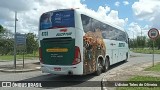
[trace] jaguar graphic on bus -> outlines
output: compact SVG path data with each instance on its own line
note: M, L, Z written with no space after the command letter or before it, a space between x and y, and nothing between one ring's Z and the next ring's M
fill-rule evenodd
M114 25L104 22L97 17L87 14L87 12L84 12L79 9L59 9L61 10L56 10L43 13L40 18L39 27L39 56L41 67L42 72L47 73L63 75L84 75L92 73L96 73L94 74L99 75L103 72L105 72L108 70L109 66L121 61L127 60L129 56L128 40L128 36L126 32L122 29Z

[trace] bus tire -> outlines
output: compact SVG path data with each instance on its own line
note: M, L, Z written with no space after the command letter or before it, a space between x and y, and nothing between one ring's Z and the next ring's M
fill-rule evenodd
M106 57L105 63L103 67L103 72L104 72L108 71L110 64L109 63L109 59Z
M95 73L96 76L99 76L102 72L102 61L99 59L97 63L97 71Z
M123 61L127 62L128 58L128 53L126 53L126 59Z

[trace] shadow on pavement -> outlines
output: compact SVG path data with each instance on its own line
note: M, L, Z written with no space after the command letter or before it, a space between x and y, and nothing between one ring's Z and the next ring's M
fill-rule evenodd
M89 80L94 77L94 74L90 74L81 76L73 76L63 75L59 75L45 74L47 75L42 75L40 76L27 79L21 81L34 82L39 82L45 85L45 86L44 88L42 84L42 88L47 89L51 89L61 87L82 87L89 86L87 87L93 86L92 81L88 81ZM100 82L98 82L98 81L94 84L99 83L99 84L100 86ZM87 80L88 82L86 82Z
M81 76L76 76L62 75L58 75L48 74L42 75L35 77L27 79L22 80L22 81L33 82L39 82L46 85L44 86L46 87L41 87L44 89L51 89L61 87L101 87L101 81L88 81L96 76L93 74L95 73ZM111 66L110 65L110 69L108 70L110 70L125 63L124 61L119 63L118 63Z
M110 66L109 69L110 70L116 67L123 65L123 64L129 62L127 61L123 61L119 62Z

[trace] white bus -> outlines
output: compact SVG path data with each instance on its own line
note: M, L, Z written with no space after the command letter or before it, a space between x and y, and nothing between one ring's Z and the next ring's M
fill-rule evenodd
M41 68L42 72L47 73L63 75L84 75L92 73L96 73L98 75L108 70L109 66L121 61L127 60L129 56L128 40L128 36L126 32L118 27L107 23L103 22L99 19L77 9L62 9L60 10L56 10L48 12L42 14L40 18L39 29L39 57L41 65Z

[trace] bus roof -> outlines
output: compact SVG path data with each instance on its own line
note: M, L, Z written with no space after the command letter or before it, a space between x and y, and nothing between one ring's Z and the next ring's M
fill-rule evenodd
M109 25L122 31L126 32L124 29L116 25L112 24L108 22L106 22L100 18L98 18L98 16L91 14L88 13L81 9L77 8L73 9L75 8L71 8L69 9L59 9L46 12L42 13L44 14L45 13L57 11L62 11L69 10L73 10L78 14L83 14L95 19L99 21Z

